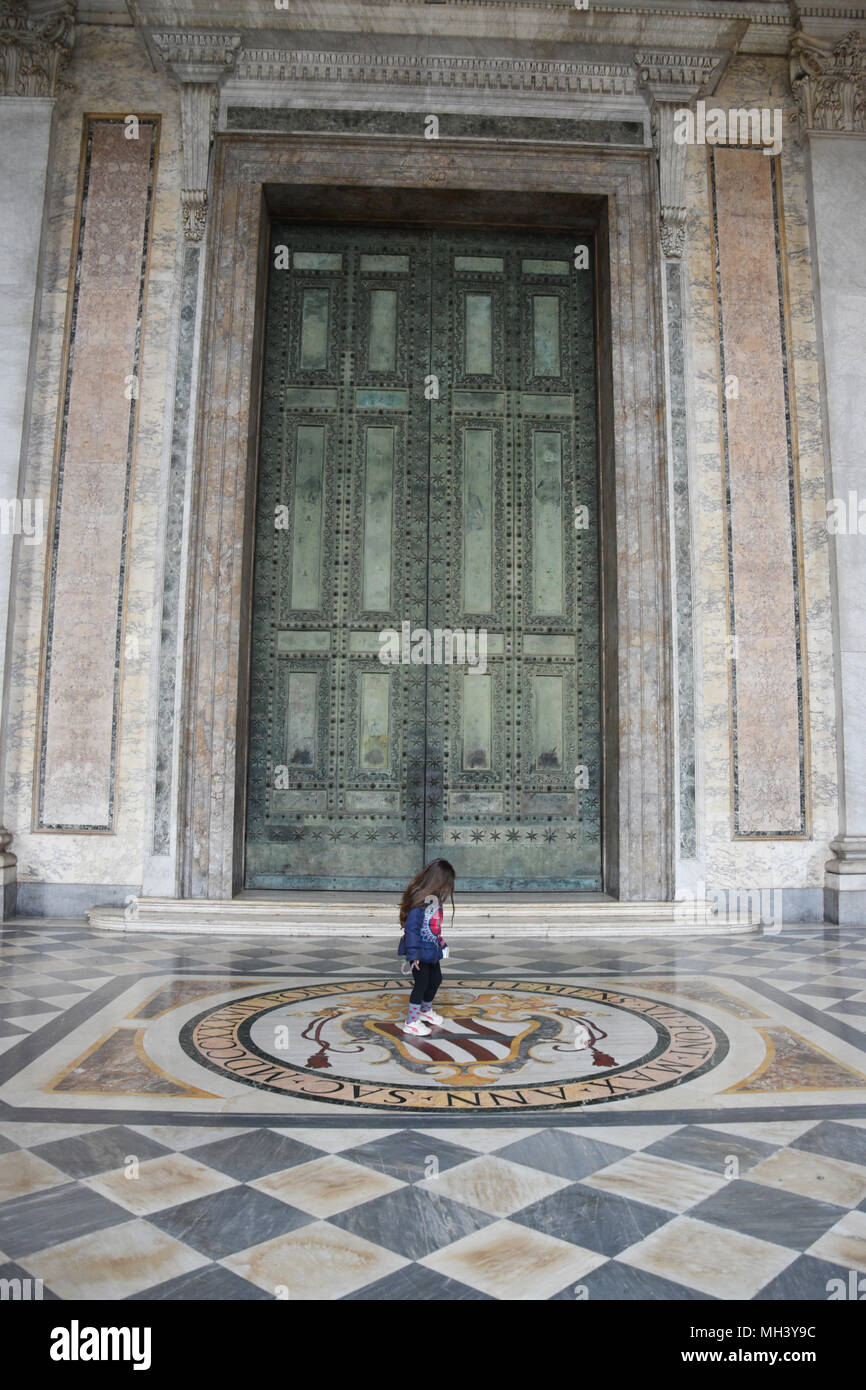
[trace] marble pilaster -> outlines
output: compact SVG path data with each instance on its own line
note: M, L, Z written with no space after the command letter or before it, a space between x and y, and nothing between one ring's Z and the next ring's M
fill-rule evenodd
M789 58L791 85L807 145L813 263L825 421L828 524L834 604L836 609L834 666L838 727L838 835L829 844L834 857L826 862L825 911L836 922L862 922L866 916L866 717L863 712L866 678L866 534L861 533L860 498L866 505L866 463L862 447L866 431L866 397L863 390L863 363L866 358L866 272L862 237L853 232L866 226L866 29L847 29L844 19L821 17L813 10L801 12L801 25L792 39ZM844 502L845 523L829 525L840 502Z
M15 194L0 201L0 505L4 509L0 529L0 819L2 823L7 727L7 649L11 642L12 580L16 545L44 547L43 515L33 498L23 495L22 461L26 452L28 404L32 388L33 338L40 291L39 267L53 134L53 117L57 91L68 86L61 75L67 64L74 38L74 4L66 4L40 16L32 16L23 0L14 0L0 7L0 124L4 133L0 148L0 185ZM10 848L12 835L0 823L0 921L15 913L17 858Z
M695 732L695 638L693 620L695 568L692 550L684 344L682 259L686 232L686 145L675 138L677 114L712 91L724 66L720 54L667 51L635 53L640 88L648 99L659 189L659 228L665 280L665 356L669 435L669 463L675 579L675 690L678 784L678 855L681 860L695 860L698 850L696 805L697 791L697 766Z

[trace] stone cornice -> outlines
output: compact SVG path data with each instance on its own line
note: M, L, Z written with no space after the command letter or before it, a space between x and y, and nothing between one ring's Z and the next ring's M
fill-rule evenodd
M635 52L634 61L639 70L640 83L650 94L654 101L669 100L680 103L710 91L724 66L727 55L719 54L682 52L671 50Z
M32 12L25 0L3 0L0 4L0 96L54 97L62 90L74 90L60 75L69 61L74 41L75 11L74 0L69 0L55 9L38 13Z
M150 33L149 37L164 65L178 80L217 83L234 65L241 42L241 34L221 31L175 30Z
M469 43L473 52L517 52L531 45L544 45L539 52L571 59L598 54L615 62L637 47L658 48L666 46L735 52L748 34L751 47L784 55L793 25L789 0L767 0L766 4L731 0L666 0L589 1L587 10L576 9L573 0L445 0L438 4L415 0L284 0L285 10L264 3L248 10L233 0L126 0L136 25L142 32L179 27L242 31L244 47L318 47L314 34L322 34L321 44L364 49L409 47L419 52L448 50L452 44Z
M244 48L238 55L233 74L240 80L333 82L435 87L439 89L460 89L545 92L592 95L631 95L637 90L636 74L627 63L488 57L481 55L416 55L368 53L339 50L307 50L268 48Z
M866 47L862 32L853 29L837 40L808 35L799 29L792 38L789 55L791 87L798 106L801 126L806 131L866 133Z

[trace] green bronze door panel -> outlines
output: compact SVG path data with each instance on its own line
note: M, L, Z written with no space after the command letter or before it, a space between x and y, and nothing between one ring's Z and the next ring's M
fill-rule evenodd
M598 544L592 274L573 268L573 240L511 234L274 228L265 357L254 589L246 885L255 888L398 888L435 854L451 858L464 889L596 889L601 886ZM379 661L382 631L430 634L431 664Z
M380 631L424 622L426 609L426 524L429 444L427 412L416 386L418 366L429 357L429 237L282 227L274 228L268 300L255 563L246 860L246 885L255 888L397 888L415 873L423 852L423 776L425 685L416 667L380 663Z
M442 379L440 399L432 404L428 627L460 632L477 665L434 663L428 673L425 856L450 858L465 889L601 889L601 877L598 538L592 282L590 272L573 268L573 241L469 234L441 235L434 242L432 368ZM478 643L486 630L487 662L478 661Z

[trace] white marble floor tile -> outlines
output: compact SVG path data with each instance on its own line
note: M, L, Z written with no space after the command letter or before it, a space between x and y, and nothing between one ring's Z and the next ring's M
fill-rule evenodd
M105 1197L137 1215L142 1216L191 1200L211 1195L237 1183L234 1179L200 1163L185 1154L174 1154L163 1157L147 1160L139 1165L137 1177L127 1177L125 1169L119 1169L83 1180L84 1184Z
M808 1254L862 1272L866 1272L866 1212L853 1211L848 1213L829 1231L810 1247Z
M337 1129L309 1127L281 1127L273 1125L275 1132L329 1153L338 1153L344 1150L357 1147L391 1135L400 1131L393 1129Z
M328 1217L405 1186L402 1181L363 1165L352 1163L332 1154L255 1180L250 1185L316 1217Z
M650 1204L671 1212L682 1213L723 1187L726 1181L723 1175L643 1152L637 1152L584 1179L586 1185L636 1201Z
M679 1217L651 1234L617 1257L622 1262L720 1299L749 1299L798 1257L798 1251L780 1247L753 1237L686 1217Z
M419 1189L447 1197L500 1218L505 1217L569 1185L568 1181L492 1155L486 1155L469 1161L416 1184Z
M142 1220L128 1222L22 1257L18 1261L32 1276L40 1278L63 1299L117 1300L189 1272L208 1262L206 1257Z
M606 1262L607 1257L505 1220L494 1223L424 1258L419 1262L442 1274L498 1299L518 1301L548 1299L572 1282L577 1283L593 1269Z
M70 1180L68 1176L40 1157L25 1150L21 1149L0 1156L0 1202L5 1202L29 1193L66 1183Z
M427 1129L419 1127L417 1131L432 1139L438 1139L481 1152L493 1151L539 1132L545 1126L540 1126L511 1129L505 1129L497 1126L488 1129L470 1128Z
M387 1276L408 1263L404 1257L375 1245L351 1232L344 1231L324 1221L317 1221L281 1236L222 1259L220 1264L277 1297L288 1297L288 1301L334 1300Z
M748 1180L840 1206L854 1208L866 1199L866 1168L849 1162L786 1147L747 1171Z
M713 1121L711 1127L716 1130L779 1145L787 1145L807 1132L819 1122L817 1118L800 1121L782 1121L736 1122Z

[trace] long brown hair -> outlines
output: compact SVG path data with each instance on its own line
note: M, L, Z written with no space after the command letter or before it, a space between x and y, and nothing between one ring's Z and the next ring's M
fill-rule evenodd
M412 908L423 905L428 897L435 895L442 904L450 897L452 908L452 924L455 910L454 895L455 870L449 862L443 859L435 859L425 866L408 885L402 895L399 915L401 927L403 927L409 912Z

